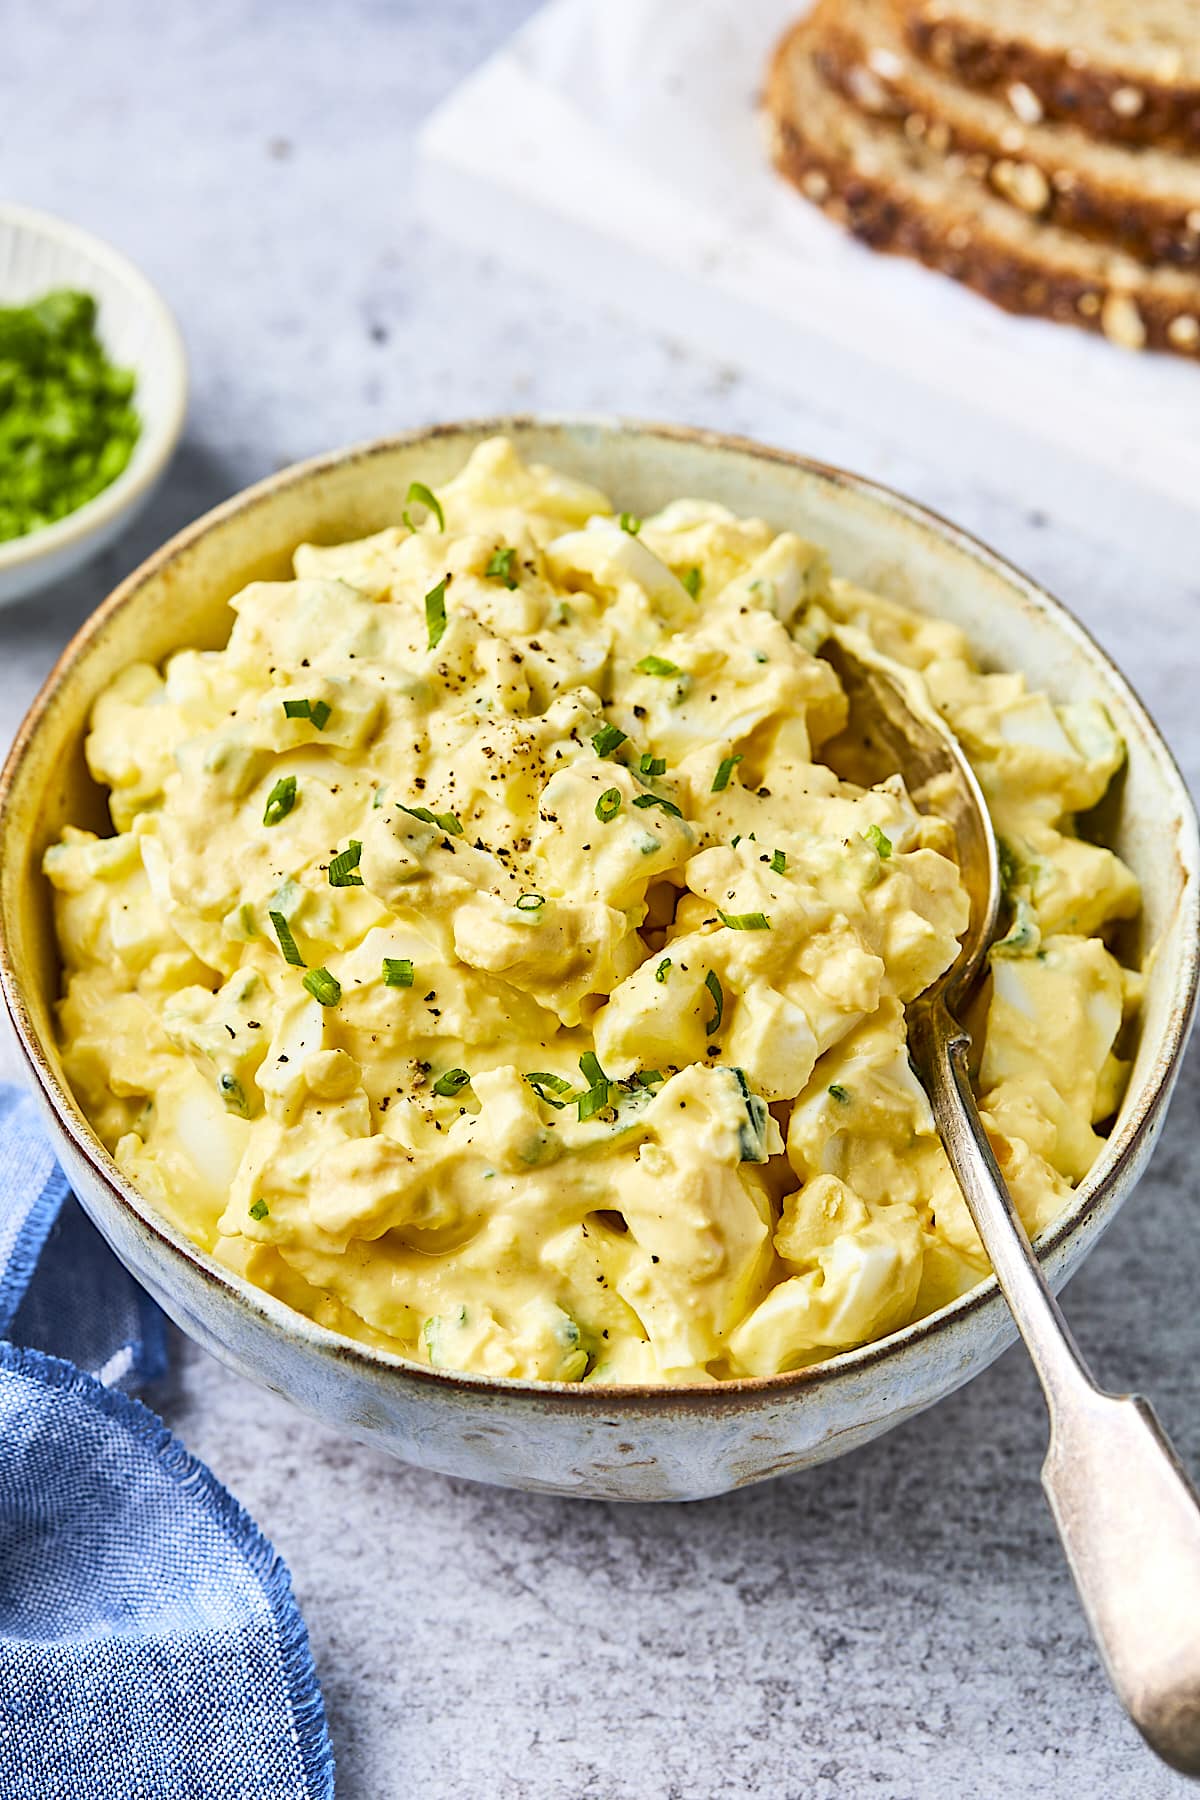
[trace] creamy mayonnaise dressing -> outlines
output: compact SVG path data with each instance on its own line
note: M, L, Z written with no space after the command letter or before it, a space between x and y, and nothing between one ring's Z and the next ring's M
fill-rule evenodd
M498 438L435 496L414 487L393 526L362 542L297 549L294 581L254 583L237 596L228 646L127 668L96 703L86 750L92 774L111 790L112 838L70 828L46 856L67 976L60 1022L67 1072L90 1119L132 1182L221 1262L333 1329L440 1365L550 1381L693 1381L787 1370L891 1331L975 1284L988 1266L906 1057L903 1006L951 964L969 913L944 822L918 815L898 777L865 792L839 780L819 758L847 711L833 670L812 652L832 621L917 672L978 770L1001 838L1012 918L976 1019L982 1116L1027 1227L1040 1230L1094 1160L1126 1075L1117 1050L1140 986L1104 942L1139 906L1135 880L1114 854L1075 834L1073 818L1102 799L1124 752L1099 705L1055 706L1014 674L980 674L959 630L833 578L820 547L709 503L681 499L643 522L615 515L606 495L546 468L528 467Z

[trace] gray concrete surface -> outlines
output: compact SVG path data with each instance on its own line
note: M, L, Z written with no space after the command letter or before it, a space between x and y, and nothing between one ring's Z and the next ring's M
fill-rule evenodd
M712 1800L727 1797L1135 1796L1155 1800L1190 1790L1151 1760L1113 1704L1076 1608L1037 1483L1045 1426L1032 1375L1016 1352L951 1401L840 1464L718 1501L657 1511L525 1497L428 1476L390 1463L299 1417L178 1340L165 1417L248 1506L290 1561L323 1682L346 1800ZM115 552L58 591L0 615L0 735L5 741L65 637L115 580L176 526L270 468L320 449L429 419L519 407L614 409L726 426L862 468L933 503L1044 579L1081 613L1142 689L1195 785L1200 779L1199 565L1147 582L1133 541L1116 554L1067 531L1031 493L1020 508L973 483L969 443L950 445L935 467L904 453L904 421L809 412L622 321L611 295L565 301L505 243L456 250L416 221L412 135L428 108L529 10L526 0L318 6L268 0L165 7L146 0L0 0L0 188L106 234L142 263L178 307L193 359L194 398L186 439L161 497ZM1104 1378L1150 1392L1191 1467L1200 1467L1197 1201L1200 1197L1200 1058L1193 1053L1151 1176L1069 1290L1067 1312Z

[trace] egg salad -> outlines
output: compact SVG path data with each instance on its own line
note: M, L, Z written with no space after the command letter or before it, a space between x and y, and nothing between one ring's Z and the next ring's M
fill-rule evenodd
M867 790L840 779L823 755L846 726L846 699L820 647L836 631L916 672L977 769L1001 842L1009 925L976 1006L977 1092L991 1142L1030 1233L1052 1220L1095 1157L1121 1095L1140 979L1113 955L1114 929L1139 910L1137 883L1114 853L1075 830L1121 767L1124 747L1100 705L1054 705L1017 674L980 672L959 629L838 579L818 544L705 501L682 499L639 521L584 482L521 461L507 440L481 443L455 480L398 494L395 524L362 541L297 549L292 580L255 582L235 597L227 646L129 666L97 700L86 747L91 774L109 790L113 836L70 828L46 854L66 978L59 1019L66 1072L89 1118L131 1183L219 1262L336 1332L437 1366L546 1381L699 1383L792 1370L893 1331L978 1283L988 1265L906 1056L904 1007L953 962L969 915L948 825L916 810L898 774Z

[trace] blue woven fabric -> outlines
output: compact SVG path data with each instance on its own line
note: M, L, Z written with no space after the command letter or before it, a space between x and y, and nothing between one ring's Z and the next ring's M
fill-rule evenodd
M28 1100L0 1087L0 1339L0 1420L0 1800L316 1800L333 1794L333 1762L315 1670L285 1565L239 1505L142 1404L122 1389L162 1373L166 1363L162 1316L112 1256L66 1190Z

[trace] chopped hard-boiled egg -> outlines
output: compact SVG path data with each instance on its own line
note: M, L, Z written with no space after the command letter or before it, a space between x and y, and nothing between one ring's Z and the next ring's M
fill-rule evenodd
M987 1263L906 1056L903 1007L951 965L969 914L947 826L916 811L898 775L869 790L842 781L820 758L847 718L834 670L814 652L832 619L918 674L980 771L1000 833L1011 920L982 1001L979 1098L994 1146L1029 1228L1045 1225L1094 1159L1125 1080L1120 1044L1138 986L1109 949L1112 928L1138 911L1137 883L1113 852L1076 835L1072 815L1097 803L1121 761L1122 745L1098 706L1057 707L1014 674L980 674L956 629L835 578L820 546L699 500L679 500L642 522L494 439L436 494L416 482L388 528L358 543L297 549L294 580L248 586L226 646L127 668L96 702L86 756L110 797L114 837L69 828L46 855L66 973L60 1020L67 1072L97 1131L141 1190L223 1263L333 1329L443 1367L559 1382L691 1382L774 1373L834 1354L903 1325L978 1281Z

